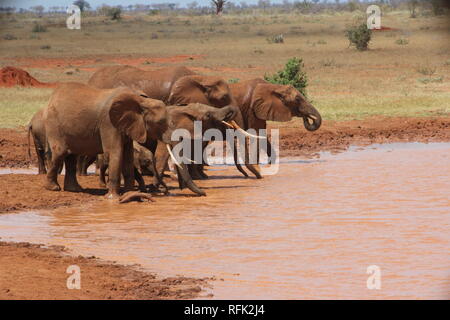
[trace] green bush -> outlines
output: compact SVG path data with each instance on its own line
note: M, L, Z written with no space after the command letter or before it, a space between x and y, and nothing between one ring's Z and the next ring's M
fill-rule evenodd
M368 49L368 45L371 39L372 32L371 30L367 28L367 24L366 23L362 23L362 24L355 26L348 27L346 31L346 35L350 42L350 45L354 45L358 50L363 51Z
M288 60L283 70L281 70L270 76L266 75L264 76L265 80L271 83L276 84L287 85L291 85L299 91L306 97L306 88L308 83L307 80L307 76L304 70L304 64L301 58L294 57Z

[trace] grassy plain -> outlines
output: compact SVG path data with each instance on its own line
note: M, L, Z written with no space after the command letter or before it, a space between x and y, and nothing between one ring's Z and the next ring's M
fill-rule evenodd
M21 15L2 16L0 23L0 67L11 65L25 69L40 81L86 81L97 68L108 64L129 63L148 70L171 65L186 65L202 73L222 76L226 79L251 79L280 69L288 59L295 56L303 58L309 79L308 95L325 119L341 120L365 118L371 116L447 116L450 112L450 33L448 17L421 16L415 19L409 18L408 12L388 12L382 16L382 25L393 29L374 32L368 51L360 52L350 46L344 35L344 29L358 19L365 19L365 13L358 12L309 15L289 14L202 16L150 16L145 14L125 15L121 21L111 21L104 17L82 17L81 30L68 30L65 26L66 16L59 15L41 18ZM0 127L14 127L26 124L35 110L45 105L52 89L0 88ZM270 43L267 38L282 33L285 41L280 44ZM48 27L46 32L31 32L36 22ZM300 122L295 120L282 126L297 126ZM11 34L15 40L4 40Z

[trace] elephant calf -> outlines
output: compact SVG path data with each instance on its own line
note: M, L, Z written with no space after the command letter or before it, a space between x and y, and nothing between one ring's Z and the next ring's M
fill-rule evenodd
M93 156L97 154L106 153L109 157L109 191L108 196L112 198L119 195L120 178L122 173L124 177L125 190L129 190L134 186L133 163L133 140L144 143L149 139L161 139L161 134L167 126L167 112L164 103L158 100L151 99L129 88L103 89L98 89L79 83L63 83L52 94L48 105L43 112L46 136L51 154L51 163L47 174L46 189L57 191L61 189L57 181L58 167L64 162L66 169L64 184L64 190L77 192L82 190L76 178L76 155Z

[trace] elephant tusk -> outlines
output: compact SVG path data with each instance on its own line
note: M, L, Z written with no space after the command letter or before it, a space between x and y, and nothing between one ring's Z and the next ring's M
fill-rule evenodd
M231 122L231 124L234 128L235 129L245 135L245 136L254 138L259 139L267 139L267 137L254 135L251 134L242 129L233 119Z
M221 121L222 123L232 129L235 129L234 126L225 121Z
M166 147L169 153L169 154L173 161L176 166L178 166L181 170L182 168L182 167L173 154L168 144L166 144Z

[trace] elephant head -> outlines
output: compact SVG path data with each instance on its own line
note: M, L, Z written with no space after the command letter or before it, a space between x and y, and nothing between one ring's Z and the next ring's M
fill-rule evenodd
M232 102L231 93L227 83L222 79L218 77L195 75L187 75L189 76L184 76L177 80L172 87L168 100L168 104L177 105L185 105L191 103L200 103L216 107L222 107L230 105Z
M306 99L300 92L290 85L279 85L267 83L258 83L253 91L252 100L252 108L256 117L261 120L280 121L287 121L291 120L293 116L303 118L305 128L309 131L316 131L321 125L322 119L320 114Z
M131 139L140 143L145 143L149 139L158 139L160 132L167 130L167 112L165 104L159 100L149 98L143 94L137 94L133 91L125 90L118 94L112 99L109 111L109 115L111 122L118 130L131 138Z
M168 130L162 135L161 140L162 142L166 143L170 156L178 168L179 176L181 176L183 183L179 182L182 187L184 182L191 191L200 195L206 195L204 191L199 188L192 180L187 168L186 164L178 161L171 152L173 146L179 142L177 141L172 141L172 133L178 129L183 129L187 130L191 137L194 137L194 121L202 121L202 127L204 130L215 127L223 121L228 121L236 116L236 108L233 106L229 106L221 108L217 108L198 103L192 103L185 106L171 106L167 107L168 119Z

